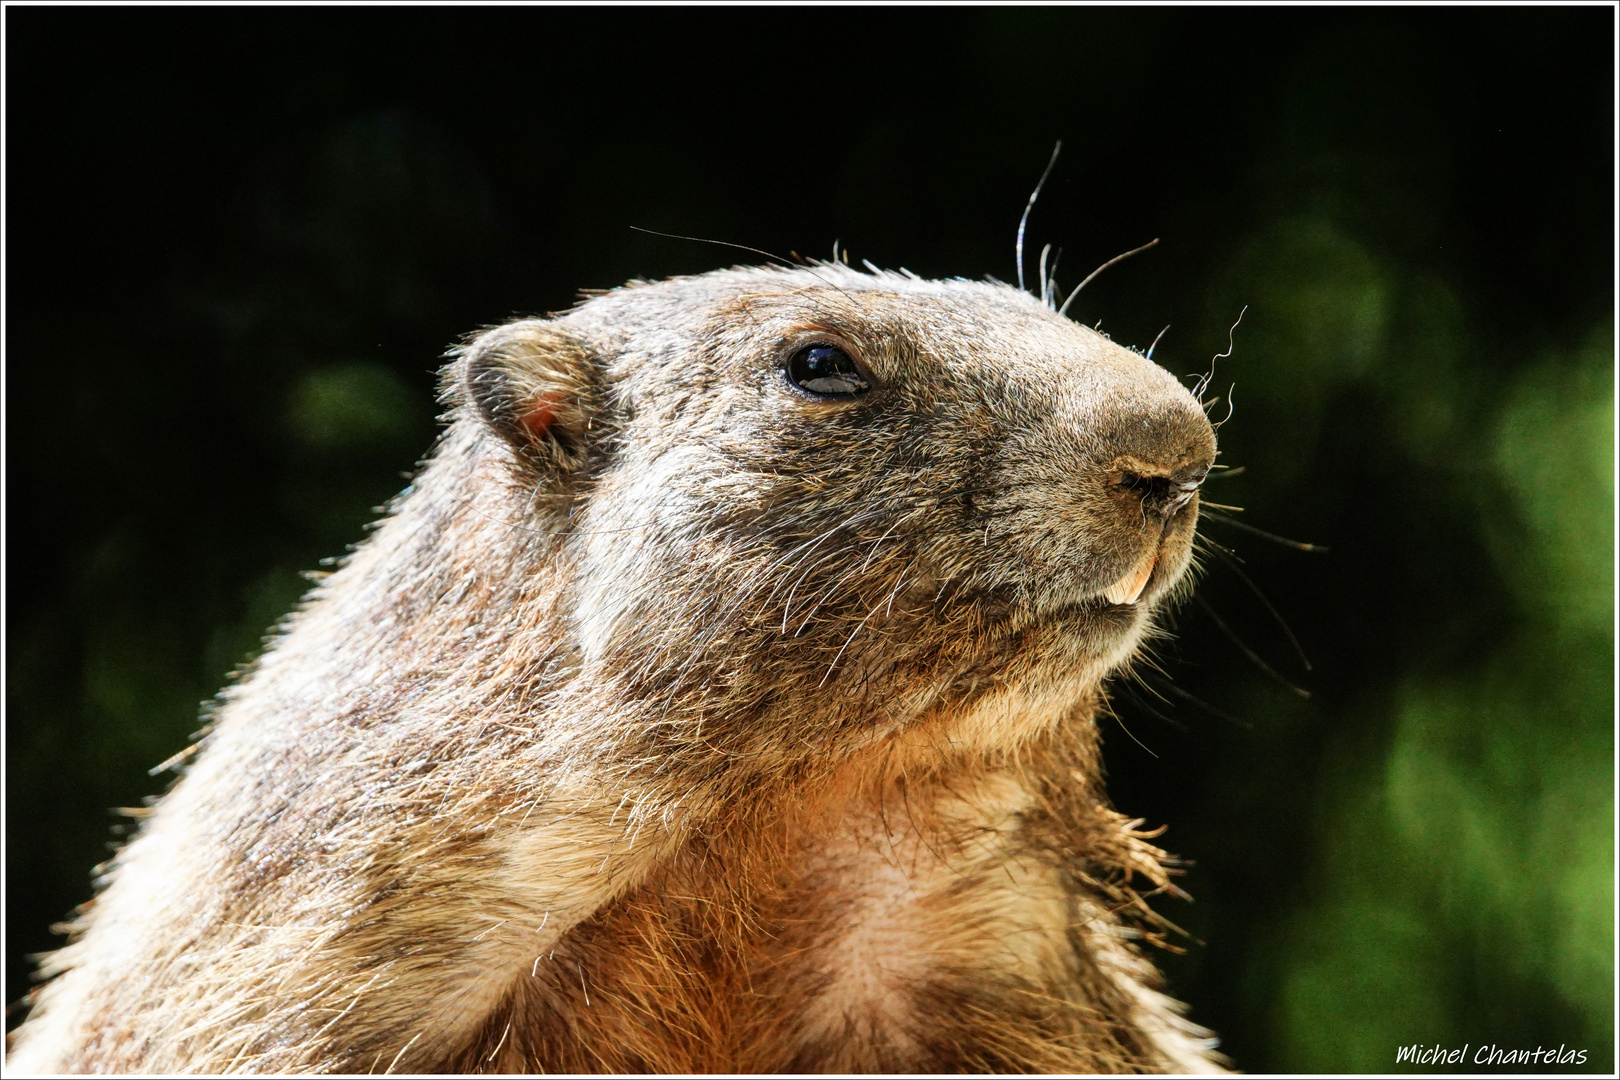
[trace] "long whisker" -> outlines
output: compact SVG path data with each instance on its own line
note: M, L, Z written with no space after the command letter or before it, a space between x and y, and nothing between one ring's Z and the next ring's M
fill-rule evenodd
M1307 671L1312 670L1312 666L1299 642L1284 619L1260 589L1242 570L1235 559L1218 550L1217 555L1225 561L1233 571L1248 587L1261 602L1287 637Z
M797 260L787 259L765 250L731 242L672 233L630 225L631 230L666 238L683 240L727 247L764 256L783 265L790 265Z
M666 238L723 246L765 256L779 264L785 266L797 263L799 269L805 270L842 295L853 306L854 298L835 282L817 272L811 261L800 257L793 253L793 258L787 259L767 251L746 245L723 241L666 232L630 225L629 229Z
M1211 367L1195 386L1192 393L1195 398L1202 399L1203 394L1212 381L1216 366L1216 361L1222 358L1230 358L1235 348L1235 330L1240 325L1247 308L1246 304L1240 311L1238 318L1229 329L1229 346L1227 351L1212 357Z
M869 566L872 557L876 555L879 546L888 533L874 541L863 541L872 544L873 550L865 563L854 564L835 580L816 598L794 636L800 635L819 612L826 602L842 587L859 574L863 574ZM893 552L884 554L886 558Z
M1233 724L1244 729L1252 729L1252 723L1238 719L1218 709L1180 687L1170 680L1166 680L1162 685L1165 690L1193 704L1219 719Z
M1137 692L1136 688L1128 683L1122 683L1119 687L1120 692L1128 697L1133 706L1145 711L1152 716L1183 732L1187 732L1191 729L1185 724L1176 720L1149 704L1141 694ZM1154 694L1158 697L1157 690L1153 690Z
M877 611L883 608L887 604L892 604L893 599L898 593L907 579L902 575L898 583L886 598L871 609L860 621L845 641L839 651L835 656L821 682L819 686L824 687L827 681L832 675L839 660L860 631Z
M1212 606L1200 596L1195 595L1194 599L1200 605L1226 637L1236 645L1256 667L1299 696L1308 699L1311 694L1279 674L1233 632L1214 610Z
M782 631L788 633L788 623L794 616L793 596L809 575L825 563L844 554L838 550L830 551L806 566L818 546L838 533L868 521L880 518L888 511L868 505L856 513L843 519L811 540L794 549L779 559L767 572L773 572L801 552L805 553L787 574L802 569L783 606ZM932 507L928 505L917 505L875 541L857 541L862 544L872 544L873 549L865 564L855 565L810 604L807 615L795 635L802 632L827 598L854 573L864 569L883 541L911 517ZM931 496L939 502L968 493L975 493L973 488ZM781 587L781 582L764 601L769 605Z
M1235 400L1234 396L1235 388L1235 383L1228 387L1230 388L1226 397L1229 406L1227 416L1221 420L1213 423L1212 427L1216 432L1227 422L1231 420L1235 410ZM1216 399L1211 401L1210 406L1214 405Z
M1220 544L1207 534L1203 533L1195 533L1193 540L1196 550L1203 550L1220 551L1240 562L1245 562L1239 554L1233 549Z
M787 633L789 623L794 616L793 596L808 576L821 566L845 553L841 550L833 550L816 557L818 547L840 532L881 517L889 511L868 506L860 511L842 519L816 536L787 552L771 565L754 576L753 580L772 575L783 566L798 557L792 568L781 577L769 596L764 598L766 604L770 604L785 582L796 571L802 571L794 581L784 605L782 620L782 632ZM895 523L878 539L879 543L905 522L904 516L901 521ZM931 508L928 504L912 507L912 514ZM811 613L820 605L818 601L811 604ZM946 493L940 500L951 497L955 493ZM746 586L741 592L747 594Z
M1146 353L1146 359L1151 361L1154 350L1159 342L1171 326L1167 324L1154 339Z
M1018 287L1021 292L1027 291L1025 284L1023 252L1024 238L1028 220L1039 195L1057 160L1063 143L1058 139L1049 161L1029 199L1020 221L1015 240L1015 257L1017 264L1017 273Z
M1134 255L1150 249L1160 243L1159 238L1155 239L1141 246L1116 256L1101 265L1078 284L1058 310L1058 315L1065 315L1071 303L1082 289L1104 271L1110 267Z
M1106 712L1135 743L1156 759L1160 756L1134 735L1119 716L1116 710L1105 705Z
M821 546L841 531L857 527L864 522L885 516L883 505L902 499L931 500L913 507L912 514L919 513L972 488L935 494L899 493L869 501L855 513L847 516L753 572L748 579L733 589L731 598L717 611L706 612L703 627L685 643L690 646L682 672L690 668L697 654L710 647L725 632L728 616L758 596L753 590L760 581L775 578L778 583L764 600L766 607L789 581L793 582L783 613L783 633L787 632L787 624L793 617L793 594L808 575L830 562L847 554L842 548L821 552ZM879 543L906 522L903 518L878 539ZM835 588L862 567L857 565L835 583ZM810 603L811 616L824 598L820 597ZM785 574L777 572L791 563ZM648 663L656 663L658 657L652 657ZM803 501L811 501L815 496L807 496Z
M1255 527L1247 523L1231 518L1224 514L1211 511L1202 514L1212 522L1244 531L1300 551L1323 553L1330 552L1330 547L1291 540ZM1200 509L1221 505L1201 501Z
M589 527L573 526L557 529L541 528L495 517L466 504L463 510L511 529L534 535L573 535L587 537L628 533L656 525L660 519L653 517L617 526L593 525ZM939 494L924 492L906 492L877 497L874 503L887 503L907 499L935 499L941 502L967 495L992 494L994 489L960 489ZM784 519L771 520L769 526L770 531L779 531L786 526L815 515L819 510L816 504L821 492L811 492L791 501L780 504L777 509L792 510L801 506L811 506L812 510Z
M804 568L789 591L784 603L782 630L786 634L793 607L793 599L799 587L812 572L831 559L839 557L841 551L835 550L826 553L809 565L805 565L818 547L841 531L878 516L877 511L865 511L844 519L824 531L816 537L783 556L770 570L775 570L801 551L806 553L787 573ZM772 600L780 588L780 584L766 598L766 604Z

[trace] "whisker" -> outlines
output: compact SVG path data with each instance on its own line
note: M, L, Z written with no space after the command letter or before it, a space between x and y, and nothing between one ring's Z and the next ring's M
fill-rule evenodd
M1058 315L1065 315L1071 303L1082 289L1104 271L1114 265L1134 255L1150 249L1159 243L1160 239L1156 238L1150 242L1116 256L1101 265L1078 284L1058 310Z
M1328 552L1332 549L1326 546L1291 540L1255 527L1244 522L1231 518L1219 513L1211 513L1206 515L1211 522L1233 527L1297 550L1321 553ZM1217 507L1221 504L1201 503L1201 507ZM1233 507L1220 507L1224 509L1242 509Z
M830 584L816 599L810 607L807 615L795 633L795 637L801 635L809 624L820 611L829 598L858 574L866 572L867 566L864 564L852 566Z
M796 548L771 568L776 569L789 558L808 547L820 544L840 531L882 516L884 512L868 508L844 519L822 533L813 540ZM794 585L794 592L808 573L831 557L835 557L841 553L834 551L823 557L805 571ZM885 538L906 519L902 518L901 522L895 522L878 542ZM787 604L788 609L791 609L792 592L790 592ZM912 513L925 509L930 507L914 507ZM785 610L783 628L785 633L787 614ZM767 602L774 597L776 589L772 591L771 597L767 597ZM802 560L794 568L804 565ZM869 543L870 541L858 541L856 543Z
M1120 693L1127 696L1134 707L1144 710L1150 715L1183 732L1191 732L1189 726L1172 718L1151 705L1128 683L1124 683L1119 686Z
M631 230L666 238L723 246L764 256L784 265L800 260L784 258L774 253L761 249L731 242L672 233L630 225Z
M1226 397L1229 406L1227 416L1221 420L1212 424L1212 428L1216 431L1226 423L1231 420L1235 410L1235 400L1234 396L1235 384L1228 387L1230 388ZM1211 402L1212 407L1215 402L1215 400Z
M817 272L811 260L798 256L796 252L790 252L792 259L784 259L780 256L762 249L730 242L666 232L630 225L631 230L667 238L723 246L765 256L780 265L798 264L797 268L810 273L841 295L854 307L855 303L853 297L835 282ZM865 263L875 274L880 272L877 268Z
M712 615L690 641L691 647L683 671L690 667L696 654L709 647L725 629L726 619L756 596L752 587L761 580L776 577L777 584L763 601L768 606L795 571L802 571L794 582L784 607L782 629L785 634L793 612L793 596L806 577L819 567L843 554L838 550L830 551L811 561L820 546L842 530L883 515L884 511L873 508L868 504L855 514L846 517L807 541L779 556L775 561L757 570L735 590L732 597L719 612ZM786 574L777 575L776 571L792 563ZM876 501L889 503L902 496L894 496ZM761 536L770 535L763 530Z
M1229 346L1226 352L1212 357L1211 367L1194 388L1192 393L1195 398L1202 399L1203 393L1212 381L1216 366L1216 361L1223 358L1230 358L1235 348L1235 330L1240 325L1247 308L1246 304L1241 310L1237 319L1229 329Z
M1134 735L1112 707L1105 704L1106 714L1111 717L1130 738L1145 751L1158 760L1159 756Z
M1257 668L1300 697L1307 699L1311 696L1309 692L1299 687L1278 673L1234 633L1208 602L1201 597L1195 595L1194 599L1206 612L1225 636L1235 644Z
M1196 548L1207 548L1213 552L1217 550L1241 562L1245 561L1232 549L1220 544L1204 533L1195 533L1193 540ZM1212 520L1216 515L1210 515Z
M1253 726L1252 722L1241 720L1218 709L1178 686L1172 681L1166 680L1163 685L1164 689L1200 708L1217 718L1246 730L1252 730Z
M619 526L593 525L586 527L578 525L557 529L540 528L496 517L468 504L463 507L465 511L500 525L533 535L574 535L584 537L611 535L632 532L657 525L661 519L652 517ZM779 531L785 526L815 515L821 508L816 505L821 496L820 491L777 505L776 510L792 510L801 506L811 506L809 511L786 519L772 520L761 528L760 536ZM935 499L943 501L967 495L993 494L995 489L960 489L940 494L921 492L906 492L877 497L866 504L887 503L908 499Z
M1025 232L1028 220L1039 195L1057 160L1061 150L1062 143L1059 139L1055 145L1050 159L1027 203L1018 227L1015 243L1015 257L1017 264L1017 273L1018 287L1021 292L1026 292L1023 257L1023 248Z
M1241 569L1236 562L1227 558L1228 565L1248 587L1267 609L1289 640L1307 671L1312 670L1312 666L1297 639L1284 619L1260 589Z
M1154 350L1159 342L1170 327L1168 323L1153 340L1146 353L1146 359L1151 361Z
M831 663L819 686L824 687L831 676L842 656L859 632L877 611L884 607L886 603L892 603L894 596L898 594L905 581L903 574L900 581L885 600L881 601L868 612L860 621L845 641Z

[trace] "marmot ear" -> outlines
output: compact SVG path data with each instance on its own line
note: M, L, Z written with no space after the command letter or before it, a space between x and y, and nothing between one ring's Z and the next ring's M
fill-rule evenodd
M472 407L479 417L524 456L568 471L584 465L592 416L597 406L597 367L591 352L581 341L555 323L544 320L521 320L486 331L461 348L459 360L449 368L448 390Z

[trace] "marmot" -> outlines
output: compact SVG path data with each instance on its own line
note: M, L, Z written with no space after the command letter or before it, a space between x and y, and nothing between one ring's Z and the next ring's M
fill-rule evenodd
M1199 402L1169 373L1012 286L806 263L629 283L556 316L491 328L454 351L442 377L449 422L434 452L375 533L312 591L259 661L220 697L200 753L115 860L14 1039L16 1071L265 1072L1218 1071L1212 1040L1167 997L1135 940L1159 925L1132 883L1169 890L1162 853L1102 793L1097 726L1105 678L1131 659L1190 563L1200 484L1214 461L1216 439Z

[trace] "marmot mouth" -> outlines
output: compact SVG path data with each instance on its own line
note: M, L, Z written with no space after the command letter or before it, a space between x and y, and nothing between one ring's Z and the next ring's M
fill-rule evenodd
M1136 605L1156 575L1162 579L1167 575L1158 571L1163 564L1168 541L1175 524L1183 515L1179 512L1166 518L1158 538L1151 549L1117 579L1102 590L1100 598L1110 605L1129 607Z
M960 599L971 603L988 625L1019 633L1039 627L1048 627L1077 622L1093 629L1104 627L1124 633L1134 624L1144 608L1136 603L1118 603L1097 595L1045 599L1015 598L1011 589L988 589Z
M1113 583L1103 590L1102 596L1109 604L1127 606L1133 605L1140 599L1161 557L1163 548L1162 540L1152 551Z
M940 588L931 577L920 591L935 603L952 608L966 604L990 624L1008 624L1020 628L1077 618L1103 618L1106 624L1130 625L1148 606L1147 600L1178 574L1167 559L1166 537L1161 536L1156 544L1116 579L1100 589L1077 581L1067 587L1051 581L1045 589L1033 583L970 586L958 579Z

